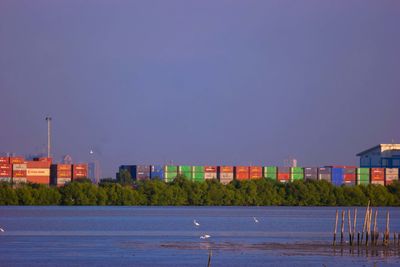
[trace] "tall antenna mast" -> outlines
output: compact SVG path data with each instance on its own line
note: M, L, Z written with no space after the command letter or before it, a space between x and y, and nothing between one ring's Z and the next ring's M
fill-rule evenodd
M51 122L52 118L49 116L48 115L45 119L47 122L47 140L48 138L47 143L47 157L50 158L51 156Z

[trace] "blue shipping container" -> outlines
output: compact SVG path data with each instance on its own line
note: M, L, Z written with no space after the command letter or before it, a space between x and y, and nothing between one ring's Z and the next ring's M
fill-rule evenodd
M127 170L131 175L132 179L136 180L136 165L122 165L119 167L119 171L123 170Z
M344 184L344 170L341 168L332 168L332 184L336 186L342 186L340 185Z
M164 179L164 166L160 165L152 165L151 167L151 171L150 176L152 180L155 179L165 180Z

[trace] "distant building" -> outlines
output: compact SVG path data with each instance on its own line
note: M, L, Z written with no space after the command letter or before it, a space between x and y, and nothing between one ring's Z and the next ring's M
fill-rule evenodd
M94 183L99 183L101 174L101 171L99 161L93 161L95 162L90 162L88 165L88 178Z
M379 168L379 167L386 168L400 168L400 144L380 144L357 154L360 158L360 167Z

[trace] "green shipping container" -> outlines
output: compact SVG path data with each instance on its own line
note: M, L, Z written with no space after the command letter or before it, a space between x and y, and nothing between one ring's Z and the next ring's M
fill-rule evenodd
M164 172L177 172L177 166L167 165L165 166L164 167Z
M185 178L191 180L192 178L192 172L188 171L190 172L180 172L180 175L184 176Z
M164 173L165 179L168 183L169 182L173 181L176 177L177 176L177 172L166 172Z
M369 181L357 181L357 184L360 185L368 185L369 183Z
M369 174L358 174L357 176L357 180L360 181L369 181L370 179L370 178Z
M304 173L304 169L300 167L292 167L291 169L291 173Z
M370 170L369 168L357 168L357 174L361 174L368 175L369 177Z
M199 180L204 180L205 176L204 172L194 172L196 173L192 173L192 178L193 180L197 180L201 179Z
M191 166L185 165L180 165L182 166L178 166L178 170L180 173L187 172L191 172L192 170L191 171Z
M195 172L200 173L204 173L204 166L192 166L192 172L195 173Z
M292 173L291 175L291 179L292 181L297 180L303 180L304 178L304 174L302 173Z
M266 166L268 167L264 167L264 178L270 179L273 180L277 180L277 167L273 166Z

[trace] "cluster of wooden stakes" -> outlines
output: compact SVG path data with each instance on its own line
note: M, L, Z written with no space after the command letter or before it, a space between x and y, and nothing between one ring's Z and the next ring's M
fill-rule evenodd
M370 206L370 202L368 202L364 219L363 227L362 232L356 231L357 208L354 209L354 218L352 223L351 218L351 211L350 209L347 211L349 236L349 246L357 245L358 246L362 245L369 246L367 245L375 246L379 245L380 234L378 230L377 220L378 214L377 208L374 213L373 224L373 228L371 229L373 210ZM390 218L390 214L388 210L386 213L386 226L385 230L382 234L382 241L381 245L386 246L390 245L390 232L389 228ZM346 211L343 209L341 216L341 225L340 246L345 242L345 234L344 230L345 226L345 215ZM338 210L336 210L336 214L334 231L333 238L333 246L336 246L336 239L338 223ZM393 245L400 245L400 233L393 232ZM355 242L355 233L357 232L357 242Z

